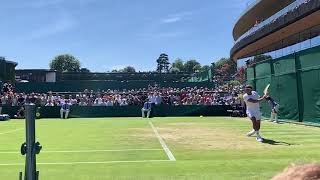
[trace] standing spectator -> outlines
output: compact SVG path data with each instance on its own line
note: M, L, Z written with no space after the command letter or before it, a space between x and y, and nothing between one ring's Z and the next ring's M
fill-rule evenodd
M155 98L155 105L158 105L162 104L162 100L163 101L162 97L160 93L156 93Z
M156 103L156 95L155 97L154 93L150 93L150 95L148 97L149 100L152 105L155 105Z

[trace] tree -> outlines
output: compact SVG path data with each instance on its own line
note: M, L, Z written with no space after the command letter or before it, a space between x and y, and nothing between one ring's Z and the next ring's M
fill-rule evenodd
M214 63L215 62L211 63L211 67L210 65L211 69L212 76L215 76L216 72L216 64Z
M184 64L183 60L179 59L176 59L172 64L172 68L176 68L177 69L181 72L184 72Z
M215 63L215 72L214 70L215 75L220 77L220 80L224 81L228 81L228 80L232 79L232 77L236 74L237 70L237 64L233 61L227 58L221 58L220 60Z
M211 68L209 65L205 65L203 66L202 66L200 71L202 72L206 72L212 69Z
M80 72L90 73L90 70L86 68L82 68L81 67Z
M203 69L202 68L201 64L198 64L193 67L193 72L199 72Z
M244 83L246 79L245 76L246 71L245 73L245 67L242 67L238 68L238 70L236 76L236 80L237 80L242 83Z
M237 80L233 80L229 82L229 85L236 86L242 85L241 84L241 82Z
M170 73L176 73L176 74L180 72L180 70L178 68L174 67L173 66L170 70Z
M136 72L135 68L131 66L128 66L119 71L126 73L135 73Z
M164 73L168 73L169 71L169 64L170 66L168 55L164 53L162 53L157 60L157 72L161 73L159 74Z
M80 70L80 61L73 56L69 54L65 54L63 55L59 55L54 58L50 63L50 69L55 70L62 72L76 72Z
M231 60L227 58L222 58L215 63L215 66L217 69L221 69L224 64L229 64L227 63Z
M201 69L201 64L195 60L191 60L187 61L184 65L184 68L185 72L189 73L193 73L197 70L199 70L199 66Z
M126 67L122 68L124 69L114 69L110 72L115 73L136 73L136 71L134 67L132 66L128 66Z

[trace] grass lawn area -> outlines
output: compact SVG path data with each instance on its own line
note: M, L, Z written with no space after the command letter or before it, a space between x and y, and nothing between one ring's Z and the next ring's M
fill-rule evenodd
M36 131L37 139L43 146L41 153L37 156L37 167L40 172L40 180L96 180L109 179L168 180L231 179L269 179L281 171L291 163L299 163L320 162L320 128L288 124L278 124L263 122L261 134L266 139L265 143L257 143L254 137L246 137L245 135L251 128L250 122L246 119L223 117L182 117L180 118L154 118L150 119L132 118L116 118L70 119L66 120L54 119L41 119L36 122L37 127ZM24 120L13 120L5 122L0 122L0 180L16 180L20 171L24 171L24 165L25 157L20 154L20 146L25 141ZM170 151L176 160L168 157ZM164 144L169 149L163 148Z

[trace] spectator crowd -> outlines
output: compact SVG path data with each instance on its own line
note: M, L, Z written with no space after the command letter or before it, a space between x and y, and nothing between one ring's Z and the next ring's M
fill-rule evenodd
M179 105L229 105L240 104L239 94L242 90L243 86L223 86L216 88L209 89L209 88L188 87L184 88L162 88L155 86L150 86L147 88L131 90L110 90L96 92L87 90L77 93L59 93L55 92L41 93L32 93L28 94L15 92L13 87L9 84L5 84L0 95L0 105L5 106L20 106L29 102L34 103L39 106L60 106L64 103L69 103L70 105L87 106L128 106L133 105L142 106L147 99L151 103L157 105L164 104L176 106Z

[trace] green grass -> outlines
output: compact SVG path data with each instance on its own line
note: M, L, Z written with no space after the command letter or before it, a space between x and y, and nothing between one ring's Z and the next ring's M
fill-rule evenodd
M36 132L38 140L43 146L43 150L37 157L37 162L40 163L37 167L40 172L40 180L77 180L126 179L152 180L165 179L175 180L184 179L206 179L210 180L215 179L269 179L292 163L299 163L320 162L320 128L302 126L290 124L276 124L263 122L262 134L272 144L256 142L254 137L249 138L244 136L250 129L250 122L245 119L218 117L202 118L194 117L186 118L163 118L143 119L139 118L73 119L64 120L56 119L43 119L36 122L37 126ZM20 120L14 120L6 122L0 122L0 180L13 180L18 179L18 173L23 170L24 156L19 154L20 146L25 140L24 121ZM148 121L152 121L177 160L178 161L165 161L143 162L147 160L169 160L150 126ZM131 150L132 151L122 151L110 152L106 151L96 152L59 152L49 152L53 151L75 151L98 150ZM101 164L40 164L42 163L71 163L73 162L105 162ZM19 164L9 166L3 164ZM2 152L13 152L7 154Z

